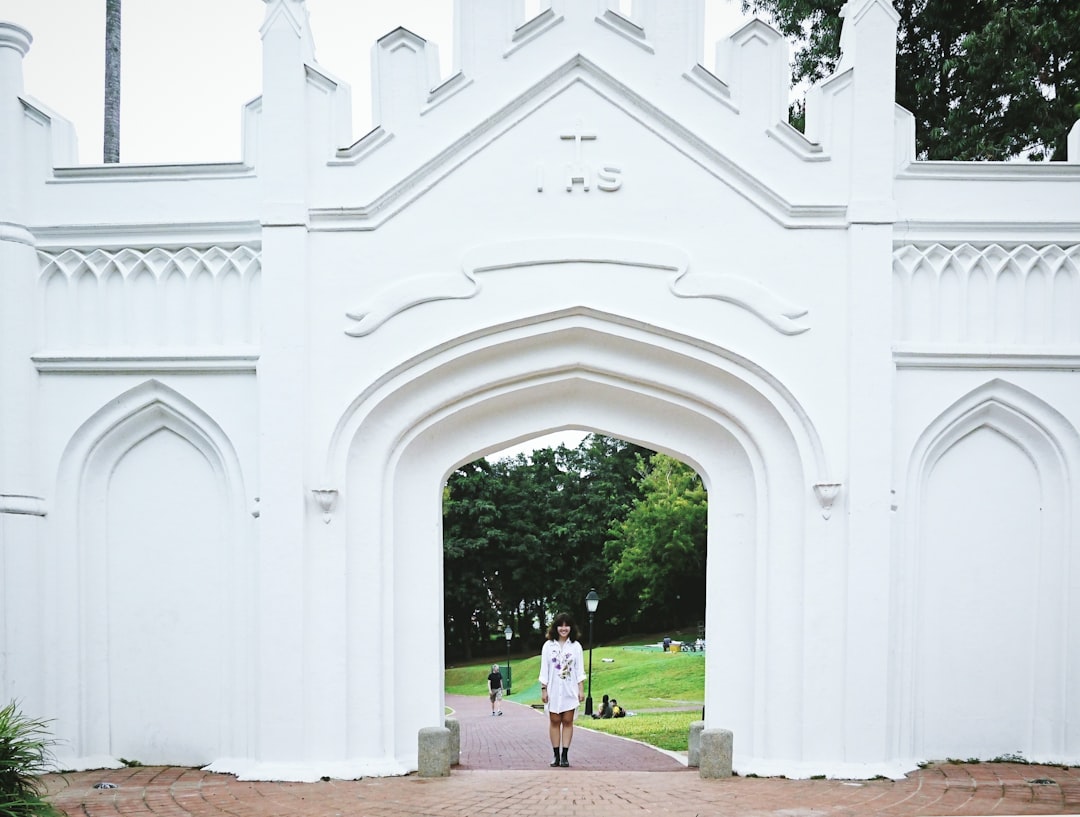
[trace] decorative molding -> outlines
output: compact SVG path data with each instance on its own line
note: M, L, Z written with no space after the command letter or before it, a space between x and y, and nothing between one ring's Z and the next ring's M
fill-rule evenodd
M832 507L839 494L842 484L840 483L822 482L813 485L813 489L818 502L822 509L822 515L823 519L827 520L831 517Z
M43 517L47 515L45 500L41 497L13 494L0 494L0 513L6 514L29 515Z
M795 321L807 314L809 310L792 304L758 282L730 274L690 273L688 256L680 250L661 244L613 239L597 240L574 238L562 238L490 244L468 251L462 260L461 276L431 274L410 277L377 292L367 304L345 315L357 324L346 329L345 334L355 337L368 335L392 317L423 303L440 300L471 299L479 293L478 273L526 267L576 263L591 264L613 264L662 270L670 273L668 291L678 298L708 298L727 302L750 312L781 334L798 335L811 328Z
M0 47L11 48L19 54L20 58L25 57L29 50L33 41L33 37L30 31L12 22L0 21Z
M831 160L831 156L825 152L821 144L808 140L804 134L785 122L779 122L766 130L765 134L803 161L818 162Z
M503 57L507 58L513 53L555 26L564 21L564 17L555 13L550 6L516 29L511 36L511 45L503 52Z
M122 180L127 181L152 181L166 179L172 181L218 179L255 178L255 168L243 162L221 162L217 163L163 164L104 164L54 168L51 178L46 179L46 184L85 183Z
M33 247L34 245L34 235L23 225L10 222L0 222L0 241L7 241L24 244Z
M700 63L696 63L689 71L685 72L682 76L714 99L722 104L734 113L739 114L739 108L732 98L730 87Z
M898 319L894 328L897 344L929 346L936 350L983 351L1019 346L1031 348L1036 355L1048 349L1070 353L1080 345L1080 245L1038 244L933 244L906 243L893 248L893 276Z
M256 373L259 354L254 350L234 350L208 354L194 350L189 353L173 352L167 355L139 354L122 355L116 354L82 354L74 352L47 352L31 355L32 360L38 372L45 374L92 374L115 373L125 374L190 373L203 374L226 373Z
M146 223L138 224L94 224L47 226L33 226L32 231L37 249L45 253L60 254L69 249L86 253L98 250L105 252L117 252L133 247L147 247L176 252L188 247L246 247L257 254L261 246L261 227L258 221L233 222Z
M937 244L948 246L967 244L982 246L993 244L1001 246L1017 246L1027 244L1034 246L1051 245L1069 246L1080 240L1080 219L1047 221L991 220L970 221L958 219L932 220L909 219L899 220L894 221L894 249L912 245L922 247Z
M898 369L948 370L953 369L988 370L1033 370L1056 371L1080 371L1080 348L1067 351L1056 349L1033 349L1027 352L1017 352L1015 346L988 348L981 346L977 348L964 348L953 346L932 347L927 345L898 343L893 346L893 360Z
M1050 181L1076 184L1080 179L1080 165L1066 162L990 162L968 161L915 161L905 166L897 175L897 179L965 181L983 180L1004 181Z
M426 104L419 113L422 117L440 105L470 86L473 82L472 78L467 76L460 70L430 90L426 99Z
M199 357L217 367L219 359L232 357L238 348L242 366L248 365L257 340L257 302L261 263L260 250L243 245L237 247L125 249L117 251L67 249L61 252L39 251L39 294L46 336L39 359L46 364L71 356L53 350L79 349L75 357L92 366L105 359L114 361L156 359L169 370L180 357ZM140 355L131 355L131 349L140 349Z
M337 489L323 488L317 489L310 489L318 506L322 512L324 523L328 524L331 520L331 516L335 506L338 495Z
M827 204L798 204L787 200L780 193L720 152L706 139L701 137L579 53L565 62L501 109L453 142L407 176L376 195L371 201L359 205L310 208L309 228L313 232L374 230L407 207L439 181L464 164L553 98L579 84L614 106L713 177L721 181L776 223L787 228L848 229L847 205L843 203Z
M328 165L353 165L389 142L393 139L393 134L387 131L381 126L377 126L348 147L336 150L335 159L329 161Z
M655 49L649 41L643 28L614 10L609 8L595 18L595 22L630 42L650 54L655 53Z

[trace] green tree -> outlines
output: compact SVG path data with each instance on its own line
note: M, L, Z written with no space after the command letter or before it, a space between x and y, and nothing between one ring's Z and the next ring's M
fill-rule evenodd
M1064 160L1067 134L1080 113L1080 5L1068 0L983 0L974 3L955 0L894 0L899 20L897 39L897 102L916 116L917 154L923 159L1002 160L1022 155L1035 159ZM743 9L764 13L783 34L798 42L792 69L793 84L816 82L833 72L839 57L840 12L845 0L743 0ZM802 113L801 104L793 106L793 119L798 123Z
M624 517L639 496L636 462L652 452L621 440L590 434L576 449L548 448L491 463L483 459L462 466L449 476L444 493L444 598L446 648L448 655L469 657L494 647L490 637L508 623L525 643L540 640L553 614L564 609L583 620L585 594L594 586L606 599L610 569L603 552L610 527ZM613 598L606 603L596 633L630 619Z
M488 596L488 588L494 577L490 576L500 523L496 493L497 481L489 464L483 459L463 466L455 471L444 490L443 510L444 588L444 637L448 653L470 659L490 629L491 607Z
M624 601L632 599L636 602L635 617L638 623L666 627L701 617L705 600L705 583L707 496L701 479L691 467L664 454L655 454L648 461L646 474L641 482L642 496L623 521L613 527L606 548L606 556L612 562L611 586Z
M612 526L623 520L641 496L639 461L646 460L654 452L627 441L603 435L594 434L586 437L573 452L566 452L565 518L568 528L567 551L572 554L575 576L566 588L569 594L564 604L580 618L584 616L583 599L589 590L595 588L602 598L602 613L596 620L596 638L602 638L604 633L629 629L636 605L626 603L610 590L611 562L605 557L605 544Z

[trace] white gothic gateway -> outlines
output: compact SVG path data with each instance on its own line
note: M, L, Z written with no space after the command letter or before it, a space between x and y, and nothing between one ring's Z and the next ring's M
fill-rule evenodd
M543 432L578 427L628 439L692 463L709 488L706 727L733 730L735 770L788 776L902 774L923 759L1021 754L1029 759L1080 763L1080 130L1073 131L1065 164L916 162L913 117L894 103L896 13L886 0L849 0L844 12L841 67L808 93L806 135L786 124L788 57L783 37L760 20L705 48L702 0L635 0L630 18L595 0L560 0L527 21L518 2L460 1L453 43L460 70L438 78L431 44L403 28L374 45L376 129L353 142L348 89L316 63L304 0L265 0L263 94L244 107L244 161L226 164L77 166L70 123L24 93L21 64L32 37L16 24L0 25L0 693L54 723L63 768L139 762L207 765L251 777L291 779L401 773L416 768L418 730L443 724L441 486L455 466Z

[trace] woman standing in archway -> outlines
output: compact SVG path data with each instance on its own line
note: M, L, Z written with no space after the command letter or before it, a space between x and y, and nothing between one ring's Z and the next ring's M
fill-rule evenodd
M582 648L578 640L578 631L571 617L566 613L560 613L555 618L548 632L541 656L539 681L541 685L541 697L549 717L549 731L554 757L551 767L569 767L568 752L573 733L573 722L577 707L584 698L584 686L585 674Z

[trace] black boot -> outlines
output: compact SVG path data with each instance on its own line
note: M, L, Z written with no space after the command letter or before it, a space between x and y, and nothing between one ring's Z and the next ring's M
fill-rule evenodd
M568 759L568 747L564 747L562 750L561 759L559 765L562 767L569 767L570 765Z
M553 762L549 765L552 767L558 767L561 765L560 758L560 751L558 747L553 747L553 751L554 757Z

